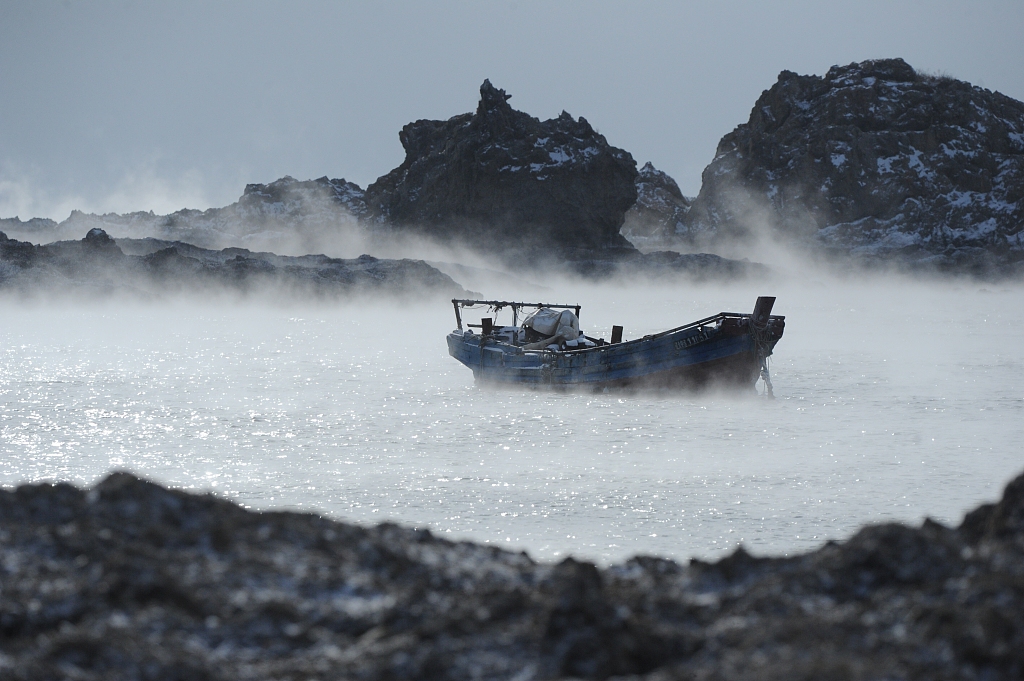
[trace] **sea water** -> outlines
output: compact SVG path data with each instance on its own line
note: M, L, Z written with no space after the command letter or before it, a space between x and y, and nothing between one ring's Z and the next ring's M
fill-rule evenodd
M353 304L220 299L93 303L45 301L0 303L0 483L7 487L44 480L90 485L115 470L126 470L179 489L207 491L255 509L292 509L363 524L390 521L426 528L447 538L490 543L553 561L570 554L607 564L641 553L681 559L718 557L742 544L754 554L789 555L849 536L865 523L934 519L955 525L976 504L996 499L1007 480L1024 469L1024 289L1017 285L880 280L725 286L568 286L532 295L582 304L581 323L588 335L609 337L611 324L623 324L628 340L723 311L749 312L758 294L777 294L775 313L786 315L788 325L771 364L775 400L752 394L570 393L477 387L470 371L446 355L445 335L455 326L452 308L446 301L400 304L365 299Z

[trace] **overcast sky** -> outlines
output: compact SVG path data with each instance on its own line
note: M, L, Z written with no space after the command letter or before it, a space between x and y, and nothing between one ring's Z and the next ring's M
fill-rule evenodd
M248 182L268 182L287 174L297 178L344 177L365 186L403 161L398 132L405 123L422 118L445 118L474 109L485 77L512 95L512 106L544 119L566 111L586 118L614 145L628 150L640 165L649 160L676 178L685 194L695 194L720 137L747 119L753 103L784 68L804 74L824 74L831 65L899 55L919 70L946 74L1024 100L1024 2L1013 0L982 2L579 2L192 2L0 1L0 216L65 218L73 207L92 212L205 208L232 203Z

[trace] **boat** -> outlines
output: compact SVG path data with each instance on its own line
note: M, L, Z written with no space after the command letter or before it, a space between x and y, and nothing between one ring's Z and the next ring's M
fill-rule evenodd
M457 328L446 337L450 355L470 369L478 383L574 389L578 388L602 390L608 388L698 389L720 387L755 390L758 379L764 380L764 394L773 394L768 361L784 331L785 317L771 314L776 297L759 296L751 313L724 312L661 332L623 342L621 326L613 326L610 340L588 336L579 330L580 305L453 299ZM479 324L462 323L465 310L482 307L495 315L506 307L512 311L511 326L496 325L494 317L482 317ZM520 314L532 310L520 323Z

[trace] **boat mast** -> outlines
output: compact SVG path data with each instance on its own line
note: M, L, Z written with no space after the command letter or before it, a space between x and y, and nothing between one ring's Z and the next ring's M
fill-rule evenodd
M460 311L460 302L456 300L452 300L455 312L457 323L457 329L462 332L463 328L462 321Z

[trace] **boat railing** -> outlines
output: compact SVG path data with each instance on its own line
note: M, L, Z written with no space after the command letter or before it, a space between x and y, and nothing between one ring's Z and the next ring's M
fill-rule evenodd
M674 333L696 327L707 325L718 320L731 319L743 319L748 320L752 317L752 313L720 312L718 314L655 334L648 337L654 337ZM771 315L767 319L784 321L786 317L779 315Z
M721 312L709 317L653 334L646 335L640 338L633 339L632 341L624 341L623 344L652 339L661 337L694 328L697 328L728 319L745 320L749 321L752 317L752 313ZM784 321L786 317L779 315L772 315L768 316L769 324L771 320ZM537 352L546 352L543 350Z
M745 320L749 322L752 317L752 313L720 312L714 315L657 333L643 336L623 343L629 343L656 338L699 327L706 326L730 319L741 321ZM459 303L480 304L486 304L498 310L503 306L510 306L514 305L518 308L527 307L547 307L569 309L577 307L572 305L560 305L525 303L514 303L502 301L475 301L453 300L456 305L456 313L459 324L459 330L462 330L461 318L459 314ZM518 348L520 352L531 354L542 354L552 352L546 349L526 350ZM778 315L770 315L767 321L784 321L786 316ZM582 348L575 350L568 350L563 352L577 352L589 350L594 348Z

